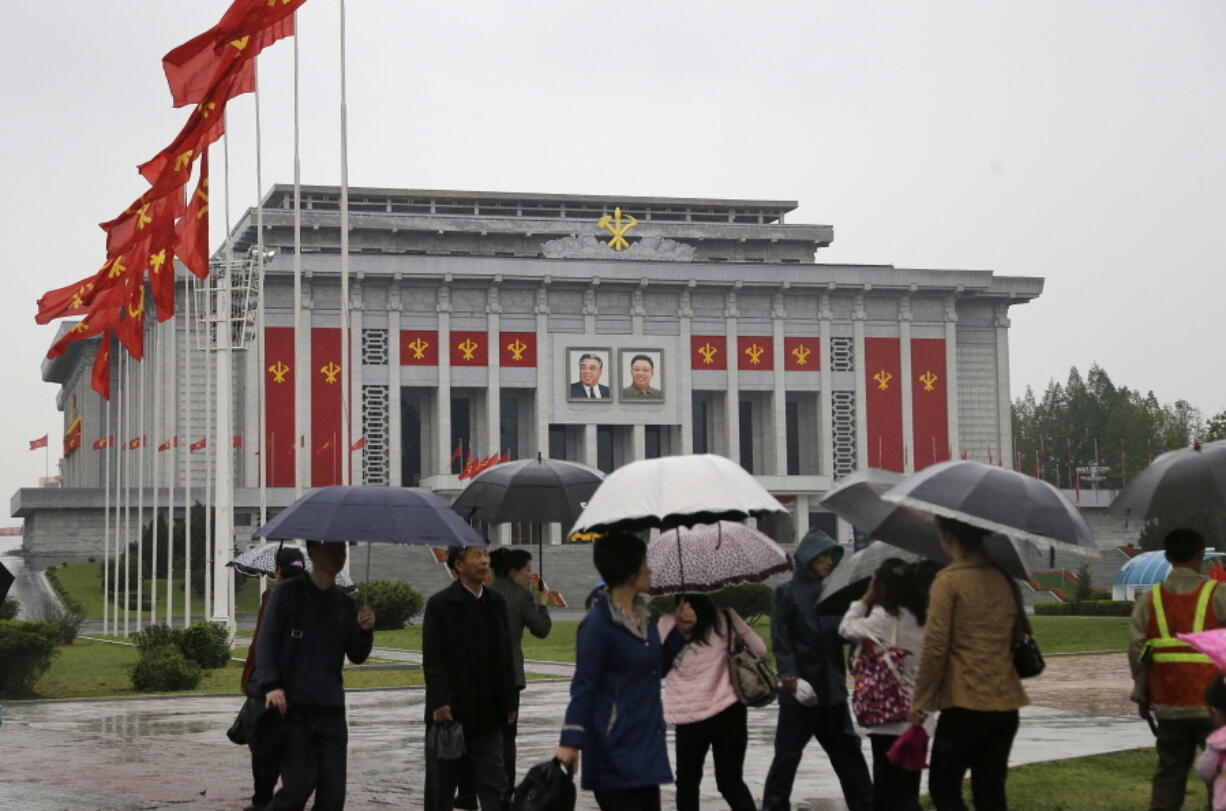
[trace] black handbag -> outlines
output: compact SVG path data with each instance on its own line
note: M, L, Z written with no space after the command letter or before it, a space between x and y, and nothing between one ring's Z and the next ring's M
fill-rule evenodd
M426 748L439 760L457 760L466 754L466 746L463 728L458 722L446 721L446 722L430 724L426 734Z
M1017 612L1013 632L1012 655L1014 668L1020 678L1025 679L1039 676L1045 670L1045 662L1038 645L1034 638L1032 626L1025 611L1019 586L1006 576L1013 593Z
M519 786L515 789L511 805L511 811L574 811L577 795L573 778L556 758L549 761L538 764L530 769Z
M266 709L263 699L248 697L238 712L233 722L226 733L229 740L238 745L247 745L254 736L257 727L265 715Z
M267 711L265 696L248 696L225 734L235 745L247 745L253 738L259 725L268 721L274 714ZM295 668L302 637L301 627L303 610L302 601L303 593L301 584L297 583L291 590L290 625L290 650L283 682L288 684ZM257 644L254 637L251 645Z

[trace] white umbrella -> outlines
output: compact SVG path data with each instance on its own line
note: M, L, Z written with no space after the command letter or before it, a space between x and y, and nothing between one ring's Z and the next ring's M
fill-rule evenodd
M634 462L621 467L609 475L595 492L570 532L608 531L613 528L634 531L655 527L666 529L697 524L711 524L721 520L739 521L772 513L786 513L787 509L772 496L743 468L726 458L712 454L665 457Z
M281 543L266 543L250 549L237 556L226 564L244 575L253 576L274 576L276 571L276 558L278 550L283 546L297 548L303 553L306 573L313 571L313 565L305 549L295 544ZM341 570L336 577L336 586L346 590L353 590L353 583L347 572Z
M746 525L725 521L715 525L698 525L691 528L677 528L663 533L648 545L647 560L652 573L652 594L703 593L715 591L729 585L762 581L791 568L787 555L775 542L763 533Z

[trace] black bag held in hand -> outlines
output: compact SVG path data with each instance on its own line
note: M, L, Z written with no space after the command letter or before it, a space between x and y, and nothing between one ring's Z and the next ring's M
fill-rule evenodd
M226 733L229 740L238 745L247 745L254 736L259 725L270 722L276 714L267 710L265 696L248 696ZM294 671L302 637L301 631L303 608L302 603L304 586L297 582L291 593L290 626L291 641L289 658L282 683L288 684L291 675ZM256 641L253 637L251 645L255 645Z
M511 811L574 811L576 800L576 789L572 777L556 758L549 761L538 764L530 769L519 786L515 788L511 805Z
M779 679L766 662L748 649L743 640L736 631L729 613L725 610L724 615L728 637L728 645L726 661L733 690L740 702L747 707L760 707L768 705L776 699L779 689Z
M1020 589L1012 579L1005 575L1009 583L1014 596L1017 613L1013 633L1012 655L1014 668L1020 678L1025 679L1039 676L1045 670L1045 662L1033 634L1033 629L1025 611Z
M466 753L466 745L462 726L458 723L450 721L429 725L426 736L426 748L433 753L438 760L456 760L463 757Z
M264 700L260 698L248 697L238 712L235 719L226 733L229 740L238 745L245 745L249 743L253 736L266 711Z

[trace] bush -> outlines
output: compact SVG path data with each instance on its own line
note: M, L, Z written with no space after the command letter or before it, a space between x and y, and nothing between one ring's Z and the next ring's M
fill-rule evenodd
M228 632L223 626L209 622L198 622L179 632L177 642L179 651L189 661L205 669L224 667L230 659L230 650Z
M1131 601L1119 601L1106 599L1074 602L1044 602L1036 603L1034 607L1035 615L1058 616L1130 616L1135 604Z
M375 630L397 630L406 626L409 620L421 613L424 607L424 597L409 584L401 581L370 581L359 586L352 595L359 606L369 602L376 616Z
M132 639L140 650L144 651L161 646L171 646L177 649L181 648L181 641L184 634L183 630L172 628L165 624L160 623L147 626L140 631L133 635Z
M1077 575L1077 580L1073 592L1073 599L1077 602L1085 602L1093 599L1094 594L1090 570L1088 564L1082 563Z
M48 622L26 622L11 620L0 621L0 696L28 696L39 677L49 669L52 660L58 653L57 647L60 637L60 629L56 624Z
M202 679L203 671L199 665L189 660L173 646L162 645L142 651L136 664L132 666L132 681L134 689L141 691L166 691L187 690L195 688Z
M63 644L72 644L77 636L84 619L84 608L79 602L70 597L64 597L61 602L51 599L46 600L38 613L39 619L54 624L59 632L59 642Z
M20 605L16 599L11 597L7 597L0 604L0 620L12 620L16 619L20 609Z

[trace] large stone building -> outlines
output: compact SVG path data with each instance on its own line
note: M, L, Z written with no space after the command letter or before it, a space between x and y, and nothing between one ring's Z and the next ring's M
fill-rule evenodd
M1043 279L967 271L817 263L817 253L834 239L831 226L787 223L794 202L362 189L350 190L351 354L341 359L339 189L325 186L302 189L302 341L293 341L293 189L277 185L263 201L266 350L260 361L253 342L234 361L234 442L209 442L234 454L238 537L247 538L255 520L262 462L273 509L292 500L296 468L306 487L336 483L348 457L355 482L426 487L449 496L459 492L463 457L503 454L574 459L608 470L635 459L711 451L739 461L792 511L766 528L780 540L792 540L813 524L836 528L816 502L838 477L864 465L909 471L952 457L1011 460L1008 310L1041 294ZM59 559L100 552L106 459L121 456L129 475L162 486L182 487L190 469L197 499L205 499L206 455L188 451L206 433L206 354L191 342L192 375L185 375L186 310L181 296L179 317L164 325L145 365L146 440L140 450L95 451L96 440L117 434L119 447L140 433L132 424L116 428L119 396L108 412L89 384L95 340L43 365L43 380L59 384L66 431L80 432L78 446L65 457L63 489L23 489L13 497L13 513L25 519L27 550ZM354 368L351 436L365 448L344 449L340 386ZM254 209L234 227L234 255L244 257L257 240ZM503 541L562 535L560 527L518 526L499 529ZM265 393L265 443L259 443L261 377ZM139 372L130 371L122 388L140 393Z

